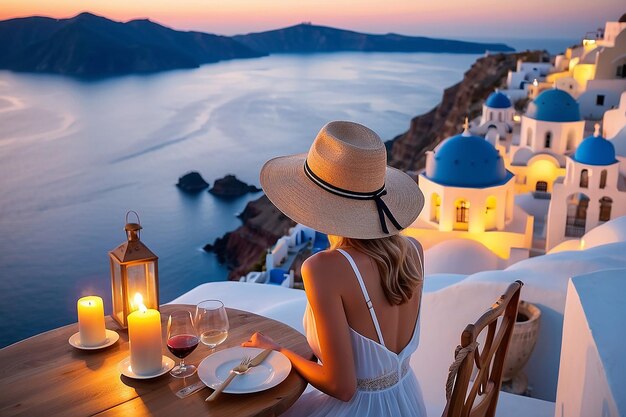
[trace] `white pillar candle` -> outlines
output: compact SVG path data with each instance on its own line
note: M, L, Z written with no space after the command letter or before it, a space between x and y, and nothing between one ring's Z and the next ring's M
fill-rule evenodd
M162 367L161 317L159 311L152 309L147 309L142 304L138 310L128 315L128 329L130 349L130 365L133 372L138 375L151 375L157 373Z
M98 346L104 343L106 339L105 323L104 314L103 301L101 297L95 296L88 296L79 299L77 304L79 335L81 345L88 347Z

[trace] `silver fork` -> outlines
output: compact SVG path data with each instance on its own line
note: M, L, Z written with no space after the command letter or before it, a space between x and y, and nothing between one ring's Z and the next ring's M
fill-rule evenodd
M215 390L210 396L205 399L205 401L212 401L231 383L235 376L245 374L249 370L252 359L251 357L244 357L240 363L229 372L229 375L225 381L219 386Z

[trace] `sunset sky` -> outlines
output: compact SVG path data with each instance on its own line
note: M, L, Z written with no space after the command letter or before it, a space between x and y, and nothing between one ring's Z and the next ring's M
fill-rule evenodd
M273 29L307 21L314 23L373 33L393 32L414 35L424 35L469 38L580 38L584 33L604 25L605 20L617 20L626 9L620 0L528 0L520 1L484 0L430 0L165 0L0 0L0 20L16 17L39 15L61 18L70 17L82 11L89 11L112 19L125 21L137 18L147 18L177 29L195 30L228 35Z

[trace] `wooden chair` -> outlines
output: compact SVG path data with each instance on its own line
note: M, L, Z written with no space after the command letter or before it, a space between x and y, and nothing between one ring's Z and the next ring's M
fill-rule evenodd
M523 283L518 280L511 284L495 304L474 323L467 326L461 336L461 343L455 351L455 360L450 367L446 389L447 404L442 417L494 417L501 385L504 360L508 349L517 315L521 289ZM487 331L482 350L479 350L478 337L486 327ZM473 381L470 380L474 370L475 364L478 371Z

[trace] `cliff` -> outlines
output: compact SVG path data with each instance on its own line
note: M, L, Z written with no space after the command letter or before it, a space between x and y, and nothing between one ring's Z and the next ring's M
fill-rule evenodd
M409 130L387 142L389 164L399 169L417 171L424 168L425 162L425 151L431 150L446 138L462 131L461 127L465 117L473 118L480 114L483 102L494 89L501 86L506 78L508 71L515 69L517 60L522 59L526 61L549 59L547 53L539 51L511 54L494 54L478 59L465 74L462 81L444 90L441 102L429 112L415 117L411 120Z
M237 280L251 270L254 265L261 261L268 248L275 244L277 240L288 232L289 228L293 227L295 223L283 214L270 202L265 195L256 200L249 202L240 216L244 225L216 240L213 245L207 245L206 250L211 250L215 252L219 261L226 264L230 268L229 279Z

